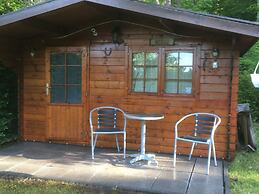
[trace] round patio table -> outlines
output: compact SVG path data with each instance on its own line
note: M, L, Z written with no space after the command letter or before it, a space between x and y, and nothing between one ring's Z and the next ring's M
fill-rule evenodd
M164 118L164 115L160 114L156 114L150 113L151 114L145 113L126 113L125 117L128 119L136 120L140 120L141 122L141 141L140 154L133 154L129 156L135 158L130 161L131 165L132 164L136 162L141 160L145 160L148 161L148 164L153 163L159 164L158 163L155 159L155 155L153 154L146 154L145 152L145 148L146 130L146 121L150 121L159 120Z

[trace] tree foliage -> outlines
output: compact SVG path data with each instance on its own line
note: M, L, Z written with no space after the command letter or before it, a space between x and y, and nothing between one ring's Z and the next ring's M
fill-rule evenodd
M15 11L22 8L33 5L37 3L43 2L45 0L0 0L0 15L5 14L9 12Z
M189 9L195 11L202 12L219 15L232 17L236 18L249 20L254 21L256 20L258 7L257 4L257 0L141 0L148 3L155 3L161 5L169 5L182 8Z
M3 67L0 63L0 144L1 144L10 140L11 139L16 138L17 134L18 121L17 118L17 104L18 106L17 99L18 101L17 94L17 78L16 73L15 73L11 70L7 69L9 68Z

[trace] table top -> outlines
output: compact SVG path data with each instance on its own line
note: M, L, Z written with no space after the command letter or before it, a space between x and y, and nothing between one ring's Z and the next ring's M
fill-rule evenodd
M127 113L125 114L126 118L130 119L139 120L148 121L155 120L159 120L164 118L164 115L163 114L149 113Z

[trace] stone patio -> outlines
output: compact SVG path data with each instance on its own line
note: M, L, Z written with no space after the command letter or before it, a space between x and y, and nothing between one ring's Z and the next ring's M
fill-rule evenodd
M174 169L172 155L167 155L157 154L156 158L158 162L158 166L148 165L144 162L139 162L133 165L129 163L131 158L127 157L126 162L123 158L122 154L118 154L115 149L96 149L95 161L91 159L91 155L90 148L81 146L30 142L19 142L0 149L0 172L2 176L6 176L10 175L60 180L78 183L93 186L98 186L135 191L139 191L147 193L174 193L181 194L185 193L198 194L221 194L225 193L226 182L224 174L224 162L218 160L218 167L211 166L209 177L206 174L206 159L198 158L193 158L190 162L185 156L178 156L177 165Z

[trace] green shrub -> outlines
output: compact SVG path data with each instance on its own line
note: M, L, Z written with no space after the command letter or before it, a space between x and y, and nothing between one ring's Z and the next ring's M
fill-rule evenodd
M17 100L18 102L17 93L17 77L15 72L7 68L0 65L0 144L7 142L17 137L18 126L17 111Z

